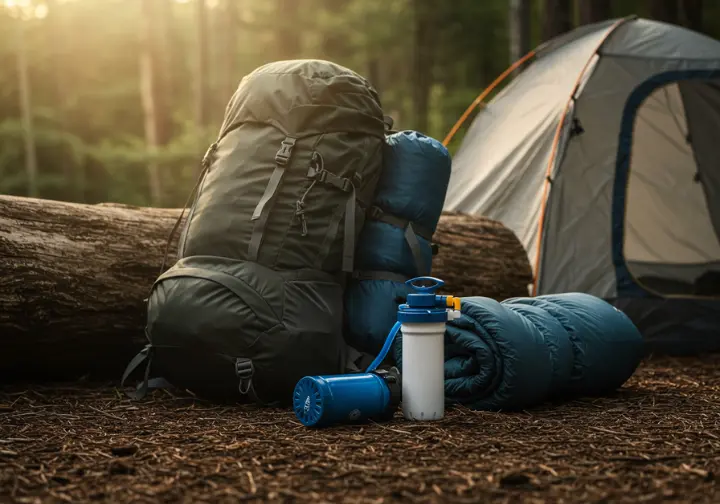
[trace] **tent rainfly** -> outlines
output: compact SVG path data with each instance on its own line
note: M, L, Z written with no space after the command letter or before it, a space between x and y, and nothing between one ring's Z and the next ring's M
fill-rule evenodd
M528 66L476 115L455 156L444 210L486 215L515 231L528 253L534 277L529 294L536 295L574 291L588 293L606 299L630 316L645 337L649 353L694 354L720 350L720 70L720 41L678 26L634 17L584 26L548 42L528 55ZM482 101L480 96L445 140L446 145L472 107Z

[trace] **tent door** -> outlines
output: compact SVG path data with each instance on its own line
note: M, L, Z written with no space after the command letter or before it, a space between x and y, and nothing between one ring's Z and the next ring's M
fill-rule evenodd
M626 280L647 293L663 296L699 296L720 297L720 180L720 142L716 135L720 128L720 79L677 80L656 86L639 102L632 117L625 117L623 121L632 121L630 136L623 224L622 256L629 275Z

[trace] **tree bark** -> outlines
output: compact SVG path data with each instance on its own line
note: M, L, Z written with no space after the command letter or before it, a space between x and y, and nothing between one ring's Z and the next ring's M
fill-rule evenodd
M7 196L0 196L0 380L39 379L66 380L88 375L94 379L119 379L127 363L146 342L143 331L146 315L144 301L160 271L169 235L180 214L180 209L142 208L111 204L89 205ZM530 267L524 249L512 232L498 223L484 218L446 212L442 217L434 239L439 245L439 253L434 259L433 274L446 282L448 293L459 296L479 295L499 299L527 295L527 285L531 279ZM179 228L169 247L168 265L174 263Z
M545 0L544 5L544 13L543 36L545 41L550 40L573 29L571 0Z
M532 281L532 271L524 247L513 232L498 222L481 216L475 216L454 212L443 212L433 241L438 244L439 250L433 261L432 275L443 280L449 294L462 297L475 296L489 297L499 301L512 297L528 296L528 286Z
M578 0L577 4L579 11L579 21L581 25L590 24L603 21L612 18L612 4L611 0Z
M0 377L34 378L71 379L88 374L118 378L125 364L144 343L143 329L144 301L159 272L168 235L180 211L175 209L134 208L120 205L86 205L0 195Z

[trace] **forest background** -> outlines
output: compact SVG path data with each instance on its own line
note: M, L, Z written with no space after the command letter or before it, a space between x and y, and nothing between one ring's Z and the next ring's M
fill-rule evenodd
M473 99L513 62L539 44L580 25L633 14L689 27L716 38L720 37L720 2L693 0L0 0L0 193L85 203L114 202L145 206L182 207L196 180L202 154L216 137L227 103L243 76L264 63L280 59L323 58L345 65L367 77L380 93L385 112L394 118L396 129L414 129L441 140ZM462 129L449 147L453 153L462 138Z

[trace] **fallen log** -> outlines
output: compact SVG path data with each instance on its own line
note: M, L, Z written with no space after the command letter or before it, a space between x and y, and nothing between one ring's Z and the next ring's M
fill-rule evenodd
M528 286L532 280L532 271L524 248L513 232L498 222L487 218L452 212L444 212L438 225L434 240L438 245L439 250L433 261L433 276L440 278L445 282L445 292L459 297L478 296L489 297L500 301L508 298L528 295Z
M22 379L45 380L77 379L84 376L96 379L117 379L128 361L146 342L143 332L145 317L144 300L160 270L170 232L180 214L180 209L156 209L114 204L87 205L0 195L0 382ZM433 274L446 281L448 291L455 295L481 295L498 299L526 294L531 271L524 250L512 233L498 223L479 217L447 213L442 217L436 236L440 252L435 258ZM170 245L168 266L173 263L178 232Z

